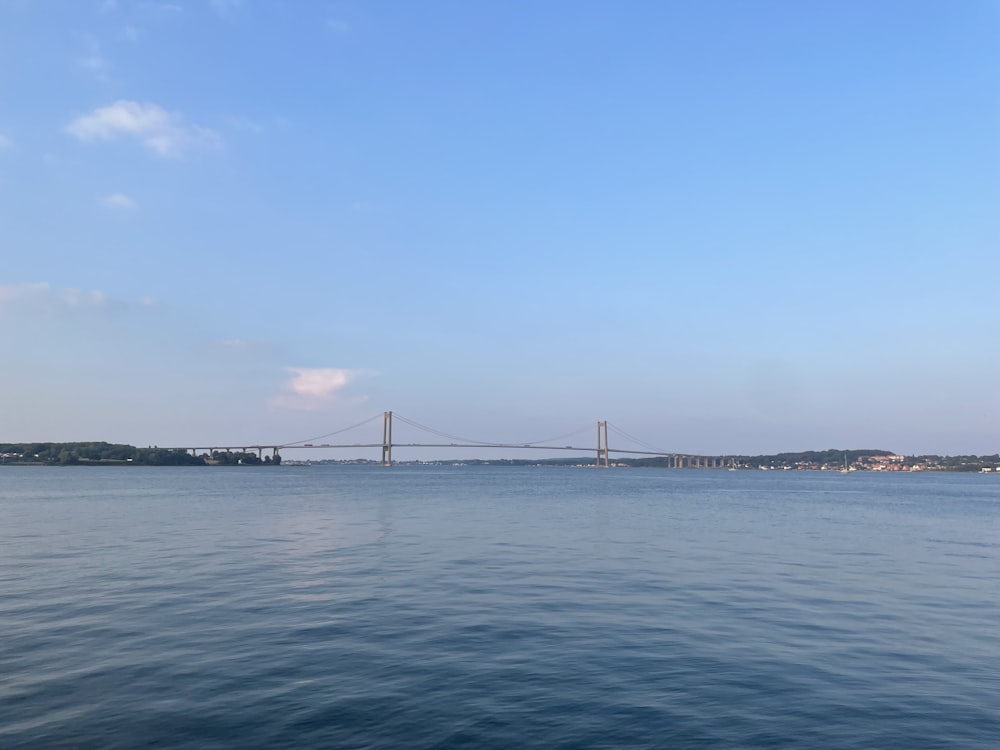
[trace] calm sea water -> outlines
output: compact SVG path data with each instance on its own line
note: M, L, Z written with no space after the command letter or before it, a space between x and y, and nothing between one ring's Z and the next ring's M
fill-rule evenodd
M89 468L0 468L0 748L120 747L205 748L1000 748L1000 476L901 475L471 467Z

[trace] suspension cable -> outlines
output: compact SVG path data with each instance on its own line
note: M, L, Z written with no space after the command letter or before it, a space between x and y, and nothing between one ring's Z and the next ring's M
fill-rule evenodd
M438 430L421 424L402 416L394 412L393 417L398 420L415 428L437 436L460 442L481 445L495 445L487 441L482 441L455 435ZM495 444L498 445L507 445L505 444Z
M658 447L652 445L618 428L613 425L609 424L608 429L617 435L624 438L653 452L664 454L669 454L669 451L665 451Z
M337 430L332 432L317 436L289 442L277 447L291 447L301 443L310 442L326 438L352 430L367 424L383 416L382 414L377 414L357 424Z
M532 443L525 443L522 445L536 445L542 443L547 443L560 441L566 438L575 436L593 430L593 424L589 424L572 432Z
M421 424L394 412L393 417L413 427L437 436L460 442L486 446L513 447L535 446L544 443L553 442L582 433L590 429L589 425L565 434L551 438L531 442L513 443L500 443L477 440L444 432Z

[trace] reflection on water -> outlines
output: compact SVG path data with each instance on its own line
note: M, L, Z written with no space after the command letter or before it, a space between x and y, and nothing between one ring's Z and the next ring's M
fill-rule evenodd
M988 476L899 476L687 471L455 468L107 469L2 467L0 482L0 747L429 747L996 748L1000 730L997 676L1000 672L1000 479Z

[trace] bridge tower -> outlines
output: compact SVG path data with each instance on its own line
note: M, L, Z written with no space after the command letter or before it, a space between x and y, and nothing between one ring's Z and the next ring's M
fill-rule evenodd
M597 424L597 455L596 466L605 468L610 466L609 455L607 425L607 421L599 421Z
M392 412L387 410L384 414L382 454L381 466L385 467L392 467Z

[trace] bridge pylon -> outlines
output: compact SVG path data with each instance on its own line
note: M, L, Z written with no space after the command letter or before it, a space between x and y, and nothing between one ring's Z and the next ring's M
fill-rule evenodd
M605 468L610 466L609 457L607 421L599 421L597 424L597 449L596 466Z
M392 467L392 412L387 410L384 414L382 452L381 466L385 467Z

